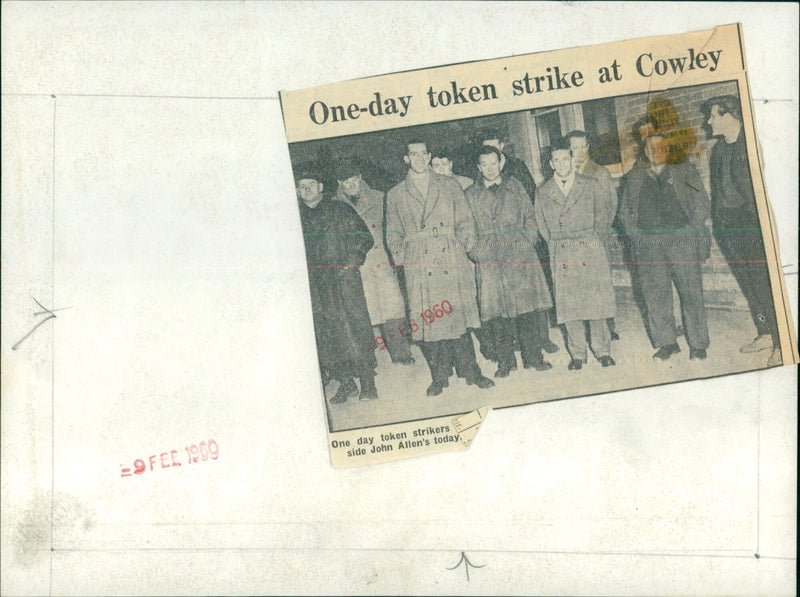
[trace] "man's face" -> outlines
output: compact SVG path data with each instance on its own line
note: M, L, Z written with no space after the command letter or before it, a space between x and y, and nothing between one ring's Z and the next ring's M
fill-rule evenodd
M573 157L574 164L577 166L583 165L588 159L588 146L587 139L583 137L572 137L570 140L570 147Z
M499 139L496 138L492 139L488 139L484 140L482 144L493 147L502 152L504 145Z
M443 157L436 157L432 159L432 166L434 171L438 174L448 176L452 176L452 163L449 158Z
M348 178L345 180L339 181L339 183L343 189L346 194L351 197L355 197L359 195L361 183L361 178L360 174Z
M297 191L302 202L310 206L312 206L320 200L322 195L323 185L315 180L313 179L302 179L298 182Z
M721 114L718 106L714 105L711 109L709 118L707 122L711 127L713 136L718 136L723 134L730 129L730 120L734 118L729 113Z
M550 165L554 170L557 176L561 178L565 178L569 176L572 170L572 157L569 150L563 149L558 149L553 152L550 162Z
M645 145L645 154L652 165L657 166L663 165L667 160L667 149L663 138L658 136L649 136Z
M414 172L421 174L427 170L431 156L424 143L413 143L408 145L408 152L404 159L405 163L409 165Z
M481 154L478 160L478 168L484 180L491 183L497 180L500 176L501 167L500 166L500 161L495 153Z

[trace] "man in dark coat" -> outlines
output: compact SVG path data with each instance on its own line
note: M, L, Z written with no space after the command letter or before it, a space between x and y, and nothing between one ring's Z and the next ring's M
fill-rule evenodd
M360 399L373 399L378 398L374 380L377 363L374 352L375 343L359 270L374 242L371 232L352 207L342 202L323 197L323 187L317 167L306 165L296 170L297 191L300 202L300 212L306 250L312 306L319 359L323 375L340 381L340 387L330 402L338 405L359 394L354 378L358 377L361 384Z
M418 342L431 372L432 382L427 391L428 396L438 396L448 384L453 370L469 384L484 389L494 386L494 382L483 375L477 363L470 331L480 325L476 296L474 266L467 256L475 241L475 223L461 187L454 178L437 174L430 167L431 156L424 141L409 142L404 160L409 167L407 178L387 193L387 243L396 264L405 268L412 340Z
M477 262L478 302L484 337L490 341L498 367L495 377L507 377L517 366L513 343L514 332L520 347L524 367L543 371L552 368L542 357L542 341L536 321L536 312L549 310L552 306L550 292L536 250L539 235L533 207L521 183L513 177L505 178L501 175L501 152L493 147L486 145L480 147L477 157L481 180L467 189L465 194L476 222L477 240L469 254Z
M648 162L639 161L626 176L620 207L620 218L626 233L631 241L647 312L648 326L653 344L658 349L653 358L666 360L680 351L676 338L672 289L673 282L680 298L686 339L690 349L690 359L705 359L709 338L704 302L700 263L709 257L710 235L705 223L709 216L710 203L696 167L689 163L667 163L668 151L663 134L655 132L646 137L644 149Z
M498 131L490 129L482 132L480 138L480 143L496 148L501 154L501 175L507 179L513 176L521 183L531 202L535 206L536 194L536 184L527 166L522 160L504 153L505 143L502 136ZM555 353L559 348L549 339L549 317L547 312L537 312L536 318L540 336L544 338L542 346L547 353ZM552 294L553 290L553 282L550 264L550 256L547 243L540 241L537 245L537 251L548 284Z
M778 331L762 234L750 172L739 100L733 96L719 96L706 101L703 108L713 135L719 138L712 150L710 161L711 204L714 235L721 250L747 301L757 332L755 340L739 349L743 354L767 350L772 351L768 362L769 366L781 364Z

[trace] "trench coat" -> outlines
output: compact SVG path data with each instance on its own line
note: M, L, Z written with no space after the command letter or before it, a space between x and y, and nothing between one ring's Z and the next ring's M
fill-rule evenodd
M613 223L617 214L619 198L610 173L605 167L599 165L588 157L581 173L585 176L593 178L599 183L601 190L601 194L608 213L608 222Z
M599 184L592 178L576 173L572 188L566 198L553 177L538 188L535 210L540 232L547 242L551 256L556 314L558 323L577 320L606 319L615 315L616 302L604 237L610 226L609 215Z
M378 365L374 354L375 342L359 270L374 242L370 231L354 210L346 204L326 198L312 209L300 202L301 223L303 229L318 353L321 367L335 377L337 373L355 377L365 369L373 369Z
M478 328L480 324L477 302L474 265L466 255L473 247L476 239L474 219L459 183L452 177L439 175L430 170L427 197L422 196L409 176L387 193L387 243L396 264L404 266L410 316L418 325L418 329L412 332L412 340L428 342L459 338L470 328ZM424 325L420 314L443 301L449 301L453 312Z
M539 234L533 206L521 183L514 177L503 179L499 186L492 190L487 189L481 181L471 187L465 193L476 222L477 241L469 255L476 261L478 299L481 321L486 322L497 317L512 318L534 311L552 308L552 300L536 248Z
M367 253L365 262L360 269L364 292L372 325L376 326L390 320L404 319L406 314L404 301L400 289L397 277L389 261L383 240L385 219L384 204L384 194L371 188L362 180L359 198L355 204L341 189L337 192L336 199L352 207L368 227L372 235L374 243L372 247Z

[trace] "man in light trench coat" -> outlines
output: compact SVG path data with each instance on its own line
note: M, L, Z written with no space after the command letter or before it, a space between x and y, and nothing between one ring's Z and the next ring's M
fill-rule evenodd
M609 213L609 222L613 223L617 214L618 202L618 195L610 173L608 169L596 163L589 155L589 145L587 135L583 130L572 130L565 136L569 141L573 159L573 167L577 173L594 178L599 183L605 203ZM610 334L611 340L619 340L614 318L609 318L607 322ZM611 229L604 239L609 259L611 258L610 250L613 239Z
M442 394L454 367L458 376L482 389L493 386L494 382L483 376L477 363L469 328L478 328L480 324L477 304L474 266L466 254L475 244L475 224L462 190L455 179L437 174L430 167L431 156L424 141L408 142L404 162L410 167L406 178L387 193L387 243L396 264L404 266L410 315L409 322L413 340L419 343L430 369L432 382L426 392L430 396Z
M573 168L569 140L560 139L552 144L550 164L554 171L554 176L538 188L535 210L540 232L547 242L551 256L557 323L565 325L567 333L567 347L571 357L568 369L578 371L587 360L585 324L589 323L592 350L603 367L614 366L616 361L610 356L610 338L606 320L615 315L615 295L603 235L607 234L611 224L600 186L595 179L576 173Z
M516 178L503 176L501 172L501 153L495 147L484 145L478 148L476 159L481 179L464 193L475 217L478 238L470 254L477 264L478 301L484 336L493 347L493 359L499 364L495 377L507 377L517 366L513 345L514 331L518 340L524 367L544 371L553 366L542 358L542 345L544 340L537 325L537 312L545 312L552 307L551 296L536 249L539 235L533 206L523 186Z
M385 223L384 194L371 188L361 177L361 168L357 159L345 157L337 166L336 176L338 183L336 199L352 207L371 231L374 242L372 248L367 252L366 259L360 270L366 300L372 326L378 327L380 336L384 340L379 345L381 349L388 349L392 362L407 365L412 365L416 361L411 354L409 340L398 330L405 322L405 306L396 275L389 261L384 244L384 227Z

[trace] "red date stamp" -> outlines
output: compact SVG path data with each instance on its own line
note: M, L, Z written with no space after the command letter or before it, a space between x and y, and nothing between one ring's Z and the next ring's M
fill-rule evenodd
M181 450L173 450L149 456L148 460L138 459L134 460L132 469L121 464L121 477L140 475L148 471L152 471L158 468L170 468L197 463L201 461L216 460L219 456L219 448L217 443L213 438L198 444L189 445L184 448L186 454L185 460Z
M452 313L453 307L449 301L444 300L430 308L423 311L420 315L424 325L430 325L436 320ZM419 330L419 325L414 318L409 320L398 325L398 333L404 338L409 338L411 334ZM382 336L376 336L376 343L380 350L386 350L386 339ZM386 333L390 339L394 338L394 331ZM406 333L409 329L411 333Z

